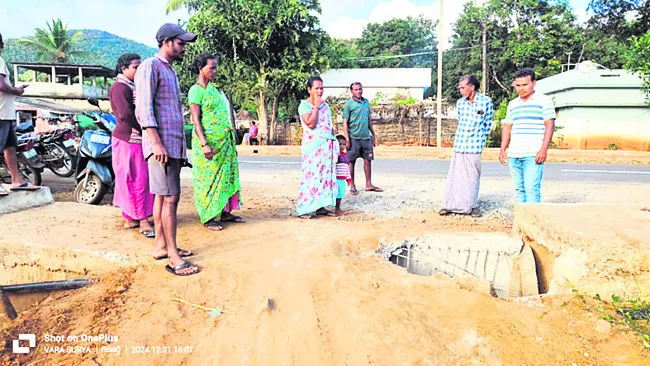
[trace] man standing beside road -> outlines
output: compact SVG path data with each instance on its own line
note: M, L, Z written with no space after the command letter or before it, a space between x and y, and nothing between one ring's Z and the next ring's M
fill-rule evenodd
M191 251L177 248L176 240L178 203L180 195L180 171L186 159L186 146L184 130L183 110L179 83L177 75L172 65L173 61L183 61L186 42L193 42L198 38L195 34L186 32L179 25L167 23L160 27L156 35L159 47L159 53L141 63L135 75L135 90L136 116L144 131L142 144L144 156L148 163L150 187L151 193L155 194L154 208L155 242L153 254L155 259L169 259L166 270L176 275L183 276L191 275L199 272L199 268L181 258L193 255Z
M364 161L364 170L366 182L365 191L374 192L383 192L382 189L373 185L371 179L371 166L374 155L373 149L376 143L375 133L370 118L370 108L369 101L362 96L363 92L363 88L360 82L353 82L350 87L352 98L345 103L342 116L343 118L343 134L346 139L351 177L350 192L353 195L357 195L358 191L356 187L354 178L355 174L355 162L360 156Z
M0 56L0 146L0 153L4 153L4 157L12 179L11 191L27 190L28 191L37 190L40 188L29 183L24 180L18 168L18 160L16 150L18 146L18 142L14 127L16 116L14 101L15 96L23 95L26 86L21 86L17 88L12 87L9 78L9 72L5 60ZM0 198L9 194L2 184L0 184ZM4 45L1 33L0 36L0 54L3 52Z
M503 122L502 141L499 159L501 163L509 165L518 203L538 203L541 199L540 189L547 152L553 136L556 116L553 101L547 96L534 91L536 80L534 70L530 68L525 68L516 72L514 85L519 97L511 101L508 105L506 118Z
M490 98L477 92L481 84L474 75L464 75L459 82L459 91L463 97L457 101L458 124L455 136L454 149L447 178L446 190L442 208L438 214L447 215L453 213L479 217L481 213L477 206L481 172L481 155L486 144L486 140L491 130L493 119L493 104Z

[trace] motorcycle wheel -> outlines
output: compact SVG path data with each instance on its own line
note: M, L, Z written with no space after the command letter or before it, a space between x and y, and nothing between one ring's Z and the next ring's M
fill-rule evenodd
M101 202L109 187L104 183L100 179L97 175L91 173L88 178L88 182L87 186L85 190L83 189L84 181L82 180L78 183L74 191L74 195L76 202L86 204L96 205Z
M62 177L71 177L74 173L74 165L75 159L71 155L67 149L63 146L59 144L54 144L50 146L51 150L51 154L58 158L57 165L59 165L55 167L49 164L48 163L48 168L56 175Z
M30 181L33 185L40 186L42 182L42 179L40 171L30 166L26 160L21 157L19 157L17 162L18 168L22 175L25 180Z

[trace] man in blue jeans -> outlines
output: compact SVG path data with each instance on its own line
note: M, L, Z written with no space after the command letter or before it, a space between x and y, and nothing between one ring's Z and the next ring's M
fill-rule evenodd
M502 164L508 164L516 191L517 203L540 203L541 196L540 189L547 152L553 136L556 115L553 101L547 96L534 91L536 82L534 69L525 68L516 72L514 86L519 97L511 101L508 105L506 118L503 122L502 141L499 159Z

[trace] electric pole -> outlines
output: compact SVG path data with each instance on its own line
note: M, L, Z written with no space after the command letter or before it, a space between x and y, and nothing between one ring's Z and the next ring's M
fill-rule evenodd
M442 81L443 59L442 43L443 41L443 0L439 0L439 11L438 34L438 46L437 81L437 126L436 147L440 149L442 146Z
M487 38L486 21L482 19L481 23L482 29L482 61L483 65L482 72L482 81L481 85L482 93L484 94L488 91L487 84L488 67L487 54Z

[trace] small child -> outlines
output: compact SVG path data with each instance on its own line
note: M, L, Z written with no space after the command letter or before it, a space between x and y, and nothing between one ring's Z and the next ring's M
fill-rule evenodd
M346 139L343 135L339 135L336 137L340 146L340 152L338 160L336 166L336 176L337 180L338 190L336 197L336 204L335 213L340 216L344 215L347 213L340 208L342 197L343 199L347 190L347 184L352 181L349 166L349 161L347 157L346 148Z

